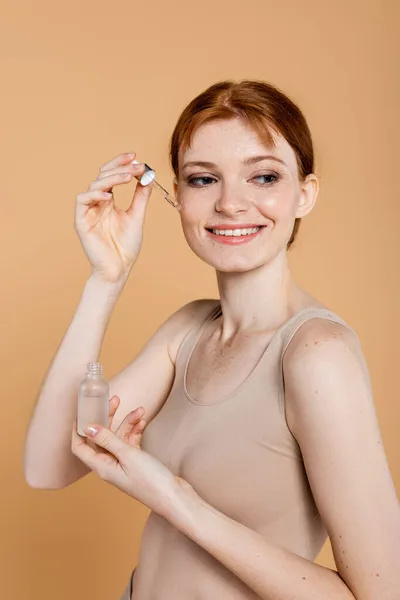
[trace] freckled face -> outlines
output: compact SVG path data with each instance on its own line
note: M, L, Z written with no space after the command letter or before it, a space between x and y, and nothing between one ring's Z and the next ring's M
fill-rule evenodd
M295 218L305 216L304 208L300 209L303 195L295 153L283 137L278 134L273 135L277 146L268 149L249 124L240 119L210 121L201 126L194 134L191 147L179 152L179 177L174 191L181 208L180 214L183 231L189 245L196 255L219 271L232 272L242 272L259 267L269 262L279 253L285 251L293 229ZM204 161L207 165L196 164ZM228 236L220 234L228 232Z

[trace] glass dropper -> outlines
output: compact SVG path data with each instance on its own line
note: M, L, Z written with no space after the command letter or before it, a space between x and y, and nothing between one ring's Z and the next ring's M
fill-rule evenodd
M174 197L162 186L156 181L155 176L155 171L148 165L144 162L145 169L145 173L141 177L137 177L141 184L145 186L152 184L154 190L155 189L160 193L161 193L164 199L175 208L180 211L179 205ZM131 164L138 164L138 161L134 160Z

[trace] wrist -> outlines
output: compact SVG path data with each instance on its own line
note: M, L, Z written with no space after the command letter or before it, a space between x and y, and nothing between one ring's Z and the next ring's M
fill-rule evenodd
M175 477L175 482L173 498L169 509L167 513L166 518L174 527L192 539L196 539L196 533L200 520L202 512L207 505L201 497L199 496L188 482L179 477Z
M108 280L104 278L99 274L92 272L89 277L87 281L87 286L96 291L102 295L114 296L118 296L122 291L125 285L129 275L129 273L122 277L114 281Z

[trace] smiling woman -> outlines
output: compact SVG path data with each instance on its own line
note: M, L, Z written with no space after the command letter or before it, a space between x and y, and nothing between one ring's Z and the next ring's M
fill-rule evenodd
M123 600L190 600L257 600L322 600L397 600L400 590L399 552L400 511L378 427L367 366L356 334L349 324L305 290L293 279L286 255L295 240L301 220L314 208L318 193L311 136L305 119L298 107L275 87L262 81L217 82L191 102L179 118L171 140L170 155L175 177L174 189L184 235L193 252L216 271L219 298L200 299L183 306L164 322L136 358L110 381L110 428L93 424L87 432L103 451L97 453L74 429L76 402L71 377L79 383L85 363L97 360L109 318L140 251L145 211L151 190L138 182L131 205L125 213L115 207L109 189L144 174L145 165L131 164L135 154L120 155L102 167L96 180L77 198L75 227L93 268L82 299L42 389L26 442L26 476L32 486L61 488L90 471L152 509L142 537L138 564L125 592ZM338 571L313 563L329 533Z
M212 86L190 102L180 116L172 136L170 146L170 159L173 170L177 179L191 167L217 168L216 164L207 160L194 160L188 156L179 168L179 157L191 144L194 134L202 125L218 120L225 122L232 119L241 119L250 126L253 132L257 134L264 146L263 150L276 148L276 134L280 134L294 151L294 156L297 166L299 179L303 181L314 172L314 153L311 135L306 119L296 104L274 86L262 81L246 80L238 84L230 81L220 82ZM282 165L284 172L288 167L284 160L276 154L261 152L260 156L250 156L243 159L243 164L250 167L264 160ZM300 224L300 218L296 218L291 236L287 244L288 249L294 243ZM279 172L260 176L257 177L280 177Z

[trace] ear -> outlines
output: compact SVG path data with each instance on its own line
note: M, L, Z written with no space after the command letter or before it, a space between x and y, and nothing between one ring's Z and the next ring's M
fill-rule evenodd
M174 177L173 182L173 194L177 204L175 207L177 210L181 210L181 206L180 201L178 194L178 184L177 179L178 178Z
M300 197L295 216L297 218L302 218L309 214L314 207L316 203L318 195L319 189L319 183L318 179L315 174L309 174L300 184Z

